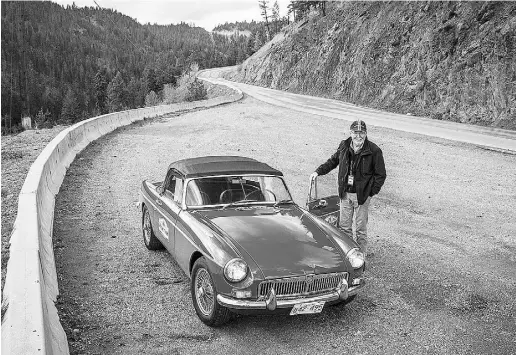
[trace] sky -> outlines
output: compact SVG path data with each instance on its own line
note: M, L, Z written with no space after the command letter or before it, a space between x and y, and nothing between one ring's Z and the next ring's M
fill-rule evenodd
M132 17L142 24L150 23L164 25L173 24L177 24L181 22L192 23L209 31L219 24L224 24L225 22L262 21L258 4L258 0L95 0L99 6L116 10L125 15ZM51 1L64 6L71 5L74 1L77 7L92 6L96 6L94 0L53 0ZM277 0L280 8L280 16L285 16L287 13L287 6L290 0ZM275 0L269 0L269 4L272 8Z

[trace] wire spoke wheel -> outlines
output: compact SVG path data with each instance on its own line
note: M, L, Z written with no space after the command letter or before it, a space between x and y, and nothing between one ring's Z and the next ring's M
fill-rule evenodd
M208 317L212 314L215 304L214 290L212 285L211 278L207 270L201 267L196 274L195 285L195 295L197 303L202 314Z
M154 233L152 225L151 216L149 209L144 205L142 208L142 225L141 223L142 229L143 239L146 247L150 250L156 250L164 248L162 244L159 240Z
M149 210L145 210L144 217L142 222L142 226L143 234L145 241L147 245L150 244L151 236L151 226L150 215L148 211Z
M207 261L204 257L200 257L195 261L192 269L190 285L190 290L193 304L196 311L197 315L202 322L209 326L216 327L226 323L231 317L231 312L225 307L219 304L217 300L218 293L216 287L215 281L212 277Z

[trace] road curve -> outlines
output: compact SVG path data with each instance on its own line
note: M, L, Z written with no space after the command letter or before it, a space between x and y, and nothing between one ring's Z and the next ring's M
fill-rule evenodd
M221 84L234 87L255 98L270 104L306 113L350 121L362 119L369 125L377 126L451 140L468 143L509 152L516 154L516 131L490 127L485 127L447 121L443 121L420 117L398 114L362 107L336 100L292 93L227 80L222 78L223 72L234 69L230 68L204 70L200 73L199 77L215 84Z
M170 161L204 155L241 155L259 159L282 171L296 202L303 204L308 187L308 175L334 152L349 127L348 121L323 117L267 104L252 97L237 102L210 109L185 112L118 129L88 146L70 166L55 203L54 245L59 281L59 315L68 336L71 355L86 354L279 354L286 355L309 354L516 354L516 299L516 252L514 213L516 206L516 156L457 142L379 127L371 127L369 137L383 149L387 170L387 180L379 195L372 200L369 226L370 250L375 254L367 260L367 286L354 302L344 307L326 307L319 315L268 317L239 317L223 328L213 329L202 324L196 316L191 301L189 280L167 252L151 252L144 247L141 232L141 212L136 209L137 193L143 179L162 180ZM319 187L327 183L335 191L335 177L333 173L320 178Z

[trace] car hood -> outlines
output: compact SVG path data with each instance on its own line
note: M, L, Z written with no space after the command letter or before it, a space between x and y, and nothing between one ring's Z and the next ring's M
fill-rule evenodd
M197 211L198 215L208 221L232 240L248 263L253 261L260 268L265 278L273 278L284 277L309 273L326 273L346 270L346 263L338 248L324 230L320 228L314 218L295 205L287 205L276 208L269 206L230 208L223 210L209 210Z

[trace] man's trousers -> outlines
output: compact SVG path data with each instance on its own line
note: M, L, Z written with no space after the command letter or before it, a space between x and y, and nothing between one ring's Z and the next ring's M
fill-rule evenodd
M371 197L368 197L364 204L359 205L357 199L357 194L346 192L344 196L340 201L340 215L339 228L349 237L355 240L360 247L362 252L365 254L367 253L367 234L368 212ZM355 220L355 228L356 238L353 237L353 220Z

